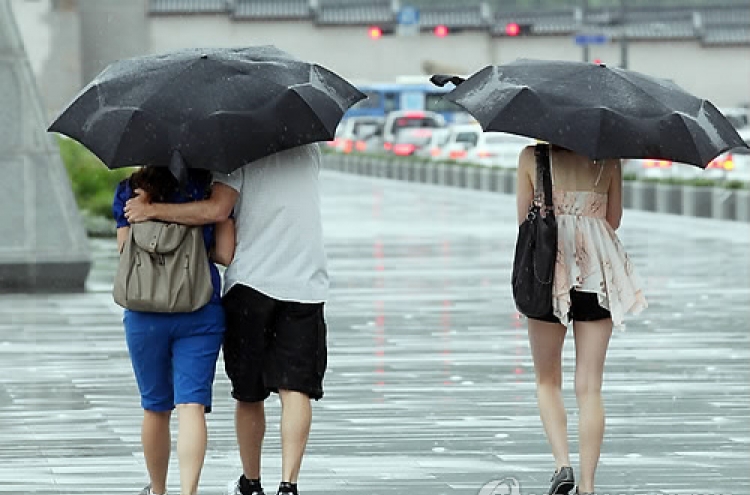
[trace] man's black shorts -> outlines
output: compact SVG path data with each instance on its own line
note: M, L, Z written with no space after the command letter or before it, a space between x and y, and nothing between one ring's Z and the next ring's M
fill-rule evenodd
M262 401L278 389L302 392L317 400L323 396L322 383L327 364L326 327L324 318L323 303L304 303L276 300L242 284L235 284L222 299L226 317L226 328L223 351L226 371L232 385L232 396L237 400L248 402Z
M571 307L569 313L569 320L573 322L578 321L596 321L611 318L611 313L606 309L601 307L598 303L598 298L597 294L572 290L570 291L571 301ZM561 323L552 311L546 315L534 319L547 322L556 323Z

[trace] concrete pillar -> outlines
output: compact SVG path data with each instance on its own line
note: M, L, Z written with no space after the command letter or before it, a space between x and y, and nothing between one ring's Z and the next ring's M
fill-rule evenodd
M376 174L377 177L383 178L387 177L387 164L385 160L381 158L372 158L375 164Z
M684 185L682 186L683 198L683 215L711 218L713 213L712 210L713 203L712 198L712 188L708 187L703 187Z
M515 171L511 170L502 170L501 175L500 174L502 186L500 189L501 192L505 194L515 194L516 190L516 175Z
M490 191L490 175L493 168L487 167L482 167L479 171L479 185L478 189L485 191Z
M623 208L633 208L633 181L623 181L623 189L622 193L623 197Z
M716 187L718 188L712 188L712 214L713 218L727 220L736 220L736 191L734 190Z
M648 211L656 211L656 184L652 182L633 182L631 187L632 189L633 199L632 207L639 210Z
M482 181L483 173L486 167L471 167L468 186L469 188L477 190L482 190Z
M83 81L87 83L108 65L119 59L148 54L149 38L147 7L147 0L78 0L80 16L81 67Z
M0 219L0 291L83 291L91 263L91 258L87 236L54 137L44 132L48 125L30 65L26 56L10 5L10 0L0 0L0 172L5 180L0 180L0 199L2 203Z
M440 162L436 164L437 172L437 184L444 185L448 185L449 175L448 164L444 162Z
M735 220L745 222L750 222L750 190L746 189L742 189L735 192Z
M495 192L501 192L500 183L500 179L502 171L501 169L494 168L490 170L488 190Z
M680 186L669 184L656 184L656 211L664 213L677 214L682 214L682 194Z

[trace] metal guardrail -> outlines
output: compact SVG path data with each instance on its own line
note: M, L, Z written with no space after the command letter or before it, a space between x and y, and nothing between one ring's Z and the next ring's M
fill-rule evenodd
M466 166L458 164L412 160L364 155L353 155L326 153L323 162L324 168L347 173L420 183L433 184L507 194L516 194L516 171L511 169ZM639 210L750 223L750 189L729 189L717 187L667 184L634 180L623 184L623 203L625 208Z

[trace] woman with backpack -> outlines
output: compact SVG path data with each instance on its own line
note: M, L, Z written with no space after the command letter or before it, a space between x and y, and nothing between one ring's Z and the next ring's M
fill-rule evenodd
M604 363L613 327L622 327L624 313L637 313L647 306L639 279L615 231L619 227L623 210L622 199L622 172L620 160L593 160L564 148L541 144L523 149L519 157L517 201L518 224L523 224L534 199L535 187L542 189L542 184L537 184L537 162L535 154L539 153L543 168L548 162L551 175L553 209L557 224L557 251L552 286L552 309L545 316L528 318L528 332L535 371L538 403L541 418L556 464L548 494L567 494L576 485L569 455L567 433L567 418L562 395L562 350L568 324L572 323L575 340L575 390L579 413L579 447L580 477L576 492L584 495L594 493L594 477L604 433L605 416L601 393ZM550 176L542 173L544 182Z
M216 363L225 332L225 318L220 296L221 278L214 261L226 266L232 261L235 243L234 221L229 219L219 224L203 226L202 230L213 291L207 304L192 312L153 312L125 310L123 319L127 344L144 411L141 437L150 483L142 490L141 495L161 495L166 493L167 473L171 448L170 417L173 409L177 409L179 424L177 447L182 495L192 495L196 493L207 445L205 414L211 410L212 392ZM189 170L186 183L181 186L167 168L146 166L119 184L114 196L113 212L117 225L118 248L121 253L131 234L131 228L125 216L124 207L136 189L141 189L151 202L179 203L206 199L210 195L211 175L208 171Z

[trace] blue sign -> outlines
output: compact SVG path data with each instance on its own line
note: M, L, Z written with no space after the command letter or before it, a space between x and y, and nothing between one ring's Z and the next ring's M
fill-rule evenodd
M603 34L577 34L575 37L575 43L578 45L600 45L608 43L609 39L607 35Z
M415 25L419 23L420 14L418 9L414 7L408 6L404 6L398 13L397 19L397 23L401 25Z

